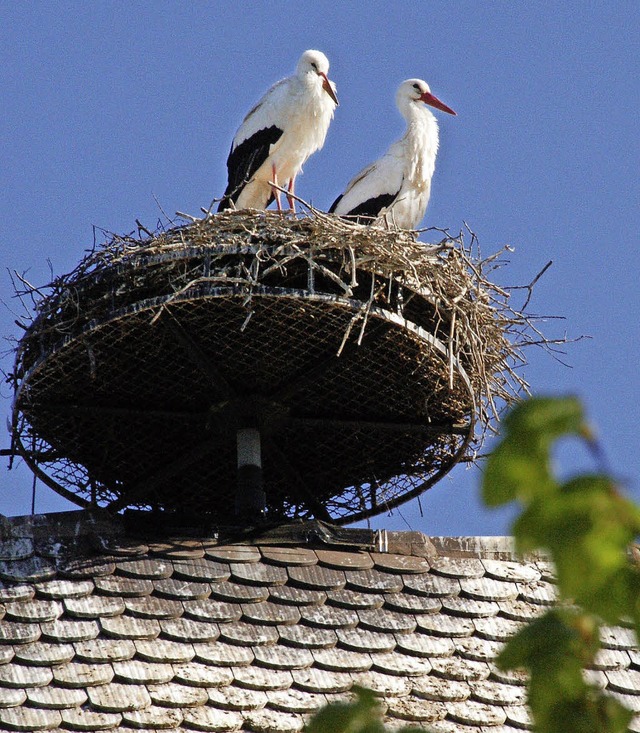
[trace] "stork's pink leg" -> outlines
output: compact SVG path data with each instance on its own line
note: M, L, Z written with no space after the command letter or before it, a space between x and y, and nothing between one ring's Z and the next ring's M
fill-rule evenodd
M278 212L282 212L282 208L279 189L275 188L272 188L273 193L276 200L277 208ZM278 183L277 174L275 164L272 164L272 180L277 187Z
M292 213L295 213L295 200L293 197L294 193L295 175L290 180L288 186L288 192L287 199Z

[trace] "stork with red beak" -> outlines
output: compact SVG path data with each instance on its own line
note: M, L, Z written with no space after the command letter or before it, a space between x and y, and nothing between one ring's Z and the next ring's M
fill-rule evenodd
M233 140L227 162L228 184L218 208L220 212L229 208L248 208L265 209L275 198L278 210L282 210L279 190L271 184L287 189L290 208L294 209L294 188L296 176L309 156L322 147L335 109L338 103L334 84L328 79L329 61L321 51L307 50L301 56L294 75L284 79L272 86L244 119Z
M353 178L342 195L335 200L329 211L344 217L350 217L361 223L388 223L401 229L416 229L423 218L430 198L431 184L439 142L437 120L425 104L455 116L454 111L432 94L427 83L419 79L408 79L401 84L396 95L396 103L407 124L406 134L393 144L384 155Z

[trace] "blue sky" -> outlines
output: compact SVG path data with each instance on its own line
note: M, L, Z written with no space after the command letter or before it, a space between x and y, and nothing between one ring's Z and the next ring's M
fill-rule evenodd
M37 285L49 281L49 260L56 275L70 271L93 242L93 225L115 232L131 232L137 218L152 229L164 211L198 212L225 189L225 163L230 141L243 116L270 84L292 72L302 50L316 47L328 55L341 102L323 149L307 162L296 193L326 209L352 175L402 133L403 123L392 101L398 84L407 77L424 77L436 95L455 109L459 116L440 115L441 145L426 224L458 231L467 223L478 234L485 256L508 244L515 248L508 265L495 275L500 285L526 285L550 259L554 263L536 287L531 312L565 317L542 325L548 336L592 337L567 347L568 368L536 349L523 373L536 393L576 393L583 399L613 470L633 497L640 501L638 431L640 312L638 293L640 210L640 81L639 2L508 2L339 3L317 0L313 3L101 2L4 2L0 27L0 290L0 336L18 336L14 312L21 314L6 270L17 270ZM374 521L374 526L456 535L508 533L510 512L485 511L477 501L479 470L459 467L421 498L422 516L416 502ZM30 512L32 475L24 466L7 472L4 458L0 473L0 512L11 515ZM562 472L593 467L584 452L567 445L557 456ZM38 512L73 508L41 484L35 501ZM11 393L3 384L0 401L4 418L11 413ZM12 359L6 355L1 366L10 371Z

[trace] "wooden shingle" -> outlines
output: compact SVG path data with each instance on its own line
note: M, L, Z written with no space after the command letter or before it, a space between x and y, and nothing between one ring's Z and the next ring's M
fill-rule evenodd
M0 731L170 731L300 731L311 714L328 701L347 699L354 684L372 688L390 725L425 724L437 733L515 733L531 726L526 703L526 675L520 670L500 670L494 662L504 643L525 624L556 602L551 565L515 557L510 543L499 538L424 538L394 536L387 546L432 548L419 555L373 552L371 547L278 545L254 541L218 546L212 538L128 537L114 518L116 534L88 542L76 513L56 517L50 526L68 538L59 544L46 535L47 517L38 520L38 538L3 545L0 623ZM639 713L630 730L640 729L640 654L632 629L622 626L602 629L602 648L586 678ZM33 522L20 525L26 535Z

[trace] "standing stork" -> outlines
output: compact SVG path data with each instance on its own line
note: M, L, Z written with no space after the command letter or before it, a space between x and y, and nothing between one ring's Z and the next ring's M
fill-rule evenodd
M322 147L335 109L338 104L334 83L328 79L329 61L321 51L307 50L301 55L295 74L276 83L247 115L234 136L227 162L228 184L217 210L250 208L265 209L275 198L278 210L282 210L279 191L270 184L287 188L290 208L294 209L294 192L295 178L310 155Z
M369 223L387 221L399 228L415 229L423 218L428 204L439 141L437 120L425 104L453 115L457 114L432 94L427 83L419 79L408 79L401 84L396 95L396 103L407 124L406 134L393 144L382 157L356 175L330 207L329 212L352 218L361 223Z

